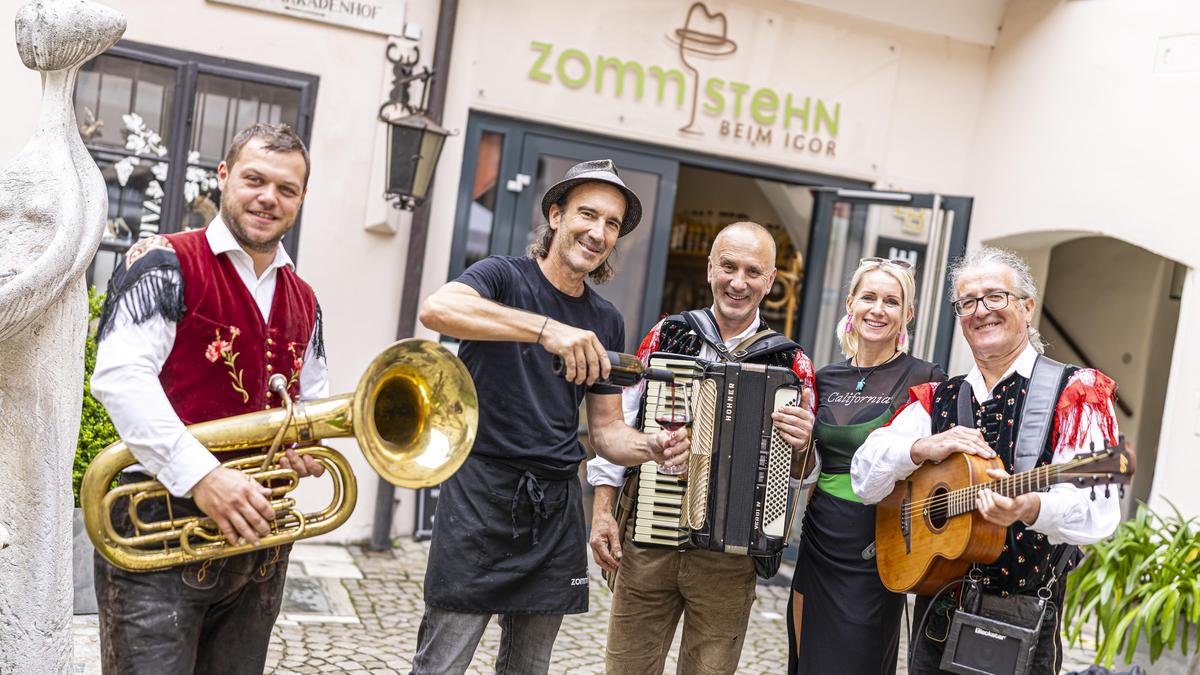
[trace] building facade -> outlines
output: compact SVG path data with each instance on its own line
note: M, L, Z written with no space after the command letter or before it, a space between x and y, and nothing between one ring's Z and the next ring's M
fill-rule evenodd
M1200 102L1200 42L1187 32L1200 25L1200 9L1187 2L989 0L980 2L833 0L614 0L607 3L458 1L441 123L453 131L437 168L419 288L422 298L485 254L521 254L539 220L539 196L572 162L611 156L644 202L644 224L618 245L615 280L597 289L623 309L630 346L660 314L708 303L704 255L717 227L742 218L764 223L777 238L781 276L764 309L774 325L798 338L820 366L838 357L834 335L850 270L863 255L906 256L921 269L915 347L958 373L970 364L944 296L947 259L984 242L1012 247L1029 257L1046 294L1039 324L1055 357L1100 367L1121 382L1121 424L1139 454L1139 474L1130 498L1169 499L1188 512L1200 512L1200 498L1184 484L1199 433L1200 361L1186 350L1200 329L1192 269L1200 260L1200 237L1190 230L1186 177L1200 138L1188 115ZM254 120L289 121L308 139L314 168L300 226L286 241L323 305L333 391L350 391L373 356L405 329L398 324L411 213L393 209L383 198L387 131L376 115L391 93L391 53L431 63L440 5L432 0L179 0L167 12L154 0L108 0L130 20L126 39L82 74L75 96L81 131L110 184L109 238L90 275L101 287L120 249L142 233L200 226L213 217L218 199L210 177L234 130ZM353 442L334 441L360 471L359 510L333 538L358 541L370 535L376 482ZM7 107L0 159L14 156L34 125L33 105ZM16 101L36 101L39 81L11 57L0 63L0 79ZM395 533L413 531L417 496L399 489ZM300 498L320 499L321 487L308 486Z

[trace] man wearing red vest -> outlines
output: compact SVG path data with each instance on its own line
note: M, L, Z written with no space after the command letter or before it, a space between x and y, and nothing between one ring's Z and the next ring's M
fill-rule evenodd
M231 544L243 539L256 545L274 516L265 487L221 463L237 455L211 453L184 426L281 405L277 395L268 390L267 380L276 372L288 377L289 395L307 400L328 396L328 386L319 308L312 288L297 276L280 240L292 227L306 192L310 163L304 143L288 125L256 124L236 134L218 171L221 211L204 230L144 238L130 248L111 280L97 333L98 353L91 386L139 463L122 473L121 483L157 478L171 494L170 508L176 518L205 514L213 518ZM262 673L270 633L280 606L290 546L280 546L157 572L133 573L116 568L97 554L95 564L103 670L107 673ZM282 462L302 476L322 474L320 465L289 450ZM143 520L165 520L168 506L160 500L139 508ZM113 508L114 525L130 534L134 528L123 502Z

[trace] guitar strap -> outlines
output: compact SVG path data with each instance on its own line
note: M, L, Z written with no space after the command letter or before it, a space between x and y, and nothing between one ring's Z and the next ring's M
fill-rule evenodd
M1027 388L1026 397L1022 407L1021 421L1016 440L1014 462L1015 472L1023 472L1033 469L1044 448L1052 427L1059 394L1059 389L1066 366L1043 355L1038 355Z
M1067 366L1040 354L1035 361L1022 406L1020 427L1015 441L1014 458L1014 473L1024 472L1034 468L1045 446L1046 441L1051 430L1061 381ZM957 398L957 419L959 425L975 429L973 400L969 386L964 380Z

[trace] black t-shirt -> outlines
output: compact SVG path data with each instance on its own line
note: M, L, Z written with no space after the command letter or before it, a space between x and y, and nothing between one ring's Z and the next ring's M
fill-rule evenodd
M945 380L946 376L938 365L917 359L906 353L902 353L890 362L873 368L858 368L850 364L849 360L828 365L816 373L816 383L820 398L817 418L821 423L841 426L864 423L880 416L886 410L892 412L907 403L909 388L918 384ZM865 382L862 391L856 391L857 384L865 375Z
M463 340L458 353L475 382L480 408L480 423L473 454L504 460L513 460L557 472L571 469L586 457L578 438L579 408L586 393L621 394L620 386L594 385L589 391L552 373L552 356L542 346L531 343ZM536 261L526 257L491 256L471 266L457 280L487 298L509 307L530 311L572 326L593 331L607 350L622 351L625 339L623 318L613 305L588 286L580 297L573 297L555 288L542 272Z

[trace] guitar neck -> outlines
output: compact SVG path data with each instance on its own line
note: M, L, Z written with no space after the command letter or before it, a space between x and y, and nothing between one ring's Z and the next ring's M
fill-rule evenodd
M1094 460L1091 456L1062 463L1046 465L1000 479L978 484L952 491L947 495L949 499L949 516L956 516L976 510L976 497L981 490L986 488L998 494L1011 498L1031 492L1043 491L1056 484L1069 481L1071 471Z

